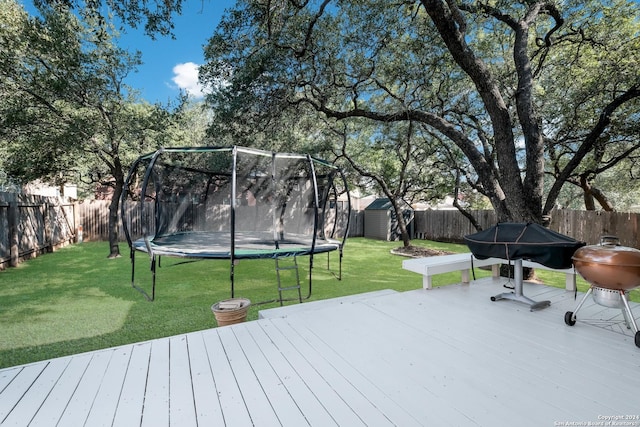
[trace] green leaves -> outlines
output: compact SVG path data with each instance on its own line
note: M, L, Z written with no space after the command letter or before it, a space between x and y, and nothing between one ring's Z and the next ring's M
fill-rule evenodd
M62 7L41 6L40 17L30 17L12 0L1 0L2 4L0 39L3 54L0 58L0 90L4 95L0 101L1 121L0 138L8 142L8 154L4 167L10 174L24 181L40 178L50 178L70 175L77 180L78 165L94 161L92 154L107 167L104 175L122 173L112 170L122 141L135 136L141 116L128 107L128 89L123 83L124 78L140 63L140 53L131 54L117 47L110 34L113 29L105 22L99 23L86 16L86 22Z
M224 80L228 83L208 100L218 113L213 124L224 127L233 119L234 129L285 129L315 120L322 135L330 135L336 121L349 122L347 135L323 140L323 146L334 144L333 152L361 153L360 145L376 152L380 160L376 165L365 156L358 160L397 180L408 173L432 175L430 187L440 189L467 185L487 196L502 219L539 221L550 210L565 182L569 182L588 169L601 170L632 154L637 140L632 131L638 109L636 89L640 83L638 3L626 0L549 2L537 1L448 2L426 0L416 3L363 0L330 2L269 2L270 8L260 2L242 1L227 15L208 44L202 77L210 81ZM406 173L396 167L391 154L376 138L389 138L390 145L401 146L391 135L400 133L409 122L417 123L414 137L439 148L431 152L433 168L420 169L417 161L407 162ZM443 176L451 176L450 186L435 185ZM545 177L556 180L544 188ZM369 141L360 140L368 132Z

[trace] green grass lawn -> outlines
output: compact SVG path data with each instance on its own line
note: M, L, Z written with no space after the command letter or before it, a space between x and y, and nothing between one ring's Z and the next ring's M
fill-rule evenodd
M230 297L229 261L221 260L183 263L181 259L164 257L157 271L156 301L150 303L130 285L131 266L126 244L121 245L121 250L126 256L116 259L107 259L109 245L105 242L87 242L67 247L24 263L17 267L0 272L0 368L51 358L214 327L216 323L210 307L216 302ZM421 288L422 276L401 269L403 258L389 253L400 243L354 238L347 241L344 253L342 280L337 280L338 253L331 253L329 259L331 270L327 270L327 254L314 257L313 290L310 301L385 289L402 291ZM274 260L243 260L235 268L236 296L248 298L254 303L278 298ZM151 282L148 256L138 253L136 260L136 283L150 292ZM467 246L416 240L412 243L453 252L467 252ZM542 271L537 274L546 283L564 288L564 275ZM299 262L304 297L308 288L308 257L301 257ZM435 286L458 282L460 273L450 273L434 277ZM279 306L279 303L252 304L248 319L256 319L259 310ZM287 291L284 297L293 298L297 296L296 291ZM294 277L283 275L284 283L293 283ZM476 276L489 276L489 272L477 269Z

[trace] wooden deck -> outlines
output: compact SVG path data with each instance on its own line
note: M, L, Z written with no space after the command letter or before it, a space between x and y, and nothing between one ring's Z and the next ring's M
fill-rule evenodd
M526 282L525 296L553 301L551 307L532 313L525 305L512 301L490 301L490 296L502 292L505 279L486 279L461 285L399 293L390 291L263 311L261 320L0 370L0 425L5 426L103 426L332 426L516 426L603 425L612 420L640 427L640 349L634 345L632 333L620 325L620 311L588 303L574 327L564 325L564 312L575 308L573 293ZM614 321L606 325L594 319ZM640 308L634 305L636 318Z

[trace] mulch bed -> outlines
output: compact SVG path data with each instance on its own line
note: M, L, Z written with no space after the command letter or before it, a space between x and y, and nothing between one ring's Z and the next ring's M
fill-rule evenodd
M404 247L404 246L392 250L391 252L394 254L408 257L417 258L433 256L447 255L452 254L452 252L436 250L418 246L414 246Z

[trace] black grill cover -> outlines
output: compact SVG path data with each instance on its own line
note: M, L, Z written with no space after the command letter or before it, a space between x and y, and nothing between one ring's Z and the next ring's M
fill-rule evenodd
M500 223L488 229L463 237L466 243L475 257L479 259L485 259L493 257L509 260L522 259L530 260L551 268L562 269L572 267L572 257L575 251L587 243L582 242L548 229L538 224L530 223Z

